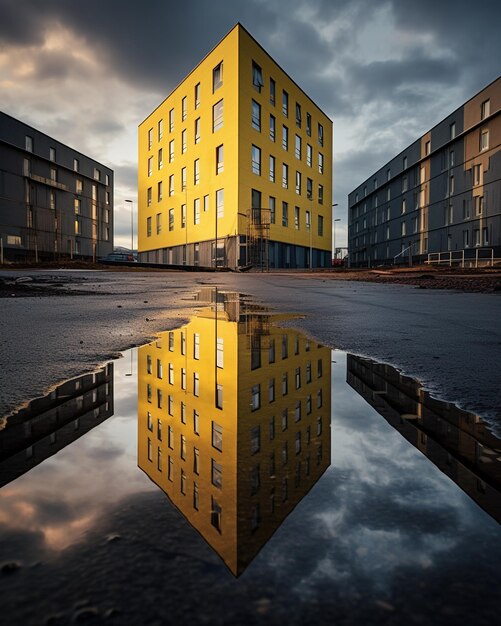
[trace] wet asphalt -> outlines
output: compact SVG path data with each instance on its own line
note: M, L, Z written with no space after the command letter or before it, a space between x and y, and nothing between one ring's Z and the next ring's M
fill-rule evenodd
M32 277L35 283L50 284L80 295L60 297L37 295L30 297L5 297L0 300L0 363L2 375L0 390L0 415L5 415L22 403L47 391L52 385L90 370L123 350L150 340L159 332L173 327L188 318L196 305L192 296L201 288L215 286L248 294L271 308L303 316L292 322L325 345L392 364L406 374L418 379L438 397L479 413L494 425L501 424L500 393L501 373L501 295L462 293L444 290L424 290L408 285L390 285L332 280L320 274L223 273L69 271L31 271L0 272L0 278Z

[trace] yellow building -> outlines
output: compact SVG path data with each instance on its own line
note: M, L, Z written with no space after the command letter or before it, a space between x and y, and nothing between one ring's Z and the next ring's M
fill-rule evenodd
M244 304L237 295L211 290L212 305L203 308L197 317L181 328L164 333L158 341L138 349L138 464L165 493L220 556L235 575L241 573L286 517L317 481L330 464L330 350L314 343L295 331L272 326L269 316Z
M331 263L332 187L332 122L263 49L241 25L237 24L224 38L149 116L139 125L138 224L138 248L140 261L166 264L234 267L250 265L289 267L327 266Z

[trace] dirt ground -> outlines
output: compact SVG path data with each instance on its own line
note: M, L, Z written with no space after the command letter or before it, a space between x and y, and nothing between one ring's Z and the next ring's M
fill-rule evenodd
M421 289L443 289L474 293L486 293L501 292L501 268L462 269L451 267L442 267L416 266L411 268L365 269L350 269L344 268L309 271L301 270L271 270L265 274L286 274L318 277L319 273L326 280L352 281L385 284L399 284L412 285ZM53 281L45 277L42 285L35 273L32 280L20 279L0 279L0 297L18 297L36 295L74 295L76 292L69 292L57 279ZM147 267L130 265L108 265L78 262L50 263L35 265L17 265L3 266L4 269L13 270L55 270L65 269L72 270L103 270L115 272L174 272L179 273L180 270L161 267ZM249 272L256 273L257 269ZM215 273L209 269L208 273Z

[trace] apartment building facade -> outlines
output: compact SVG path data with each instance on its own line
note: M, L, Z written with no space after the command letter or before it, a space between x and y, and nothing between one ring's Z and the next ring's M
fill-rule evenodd
M332 189L332 122L276 63L241 25L237 24L226 36L148 117L139 125L138 222L139 259L145 262L226 267L253 265L276 267L330 266L331 253Z
M501 257L501 116L501 78L498 78L372 175L348 195L349 227L348 235L350 265L355 266L373 266L383 264L423 262L430 260L461 262L470 265Z
M113 171L107 167L18 120L0 111L0 239L2 259L6 261L36 260L50 260L64 257L92 259L108 254L113 248Z
M191 524L221 557L235 576L240 574L297 504L310 490L330 464L330 349L319 345L293 330L275 326L268 315L249 306L236 294L213 290L212 303L201 308L198 315L181 328L163 333L156 342L138 349L138 465L165 493Z

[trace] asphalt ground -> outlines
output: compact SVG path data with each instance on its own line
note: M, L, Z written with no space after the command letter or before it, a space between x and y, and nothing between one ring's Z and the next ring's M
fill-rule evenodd
M277 310L301 316L292 322L323 344L391 364L407 374L418 379L436 396L478 413L495 425L501 422L500 396L501 336L501 299L499 293L476 293L448 290L422 289L419 284L398 284L332 279L332 275L317 273L209 273L60 270L36 271L27 269L0 272L0 278L12 285L14 280L27 277L24 292L0 299L0 364L1 368L0 415L7 414L24 402L45 392L55 384L94 368L126 348L144 343L161 331L174 327L188 318L196 305L192 297L201 287L214 286L244 293ZM54 297L62 293L67 297Z

